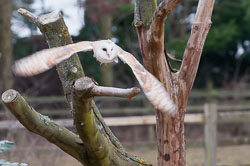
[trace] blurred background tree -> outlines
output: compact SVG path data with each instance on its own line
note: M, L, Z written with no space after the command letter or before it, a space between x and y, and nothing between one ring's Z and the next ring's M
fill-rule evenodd
M80 5L85 8L85 25L80 32L79 39L82 40L96 40L111 39L119 43L126 40L130 37L128 33L124 33L131 29L131 23L133 20L133 4L131 4L130 0L118 0L120 1L114 0L88 0L84 1L79 1ZM102 85L111 86L114 84L114 79L118 75L123 73L117 72L120 69L113 64L109 64L100 66L95 62L89 60L91 59L85 56L82 56L83 62L86 62L86 68L91 70L91 76L95 76L95 79L99 81ZM129 27L125 27L126 26L120 25L116 25L122 21L124 21L130 13L131 17L128 23ZM118 27L120 31L118 33ZM119 33L123 33L120 36ZM116 72L113 72L114 69ZM123 27L119 27L119 26L123 26Z
M12 88L13 84L13 79L11 71L12 59L12 39L11 28L12 6L12 1L6 0L1 0L0 3L0 40L0 81L1 79L0 86L0 92Z

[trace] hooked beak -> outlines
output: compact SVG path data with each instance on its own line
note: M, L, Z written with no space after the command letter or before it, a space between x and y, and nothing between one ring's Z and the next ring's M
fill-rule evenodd
M110 56L107 52L107 56L110 57Z

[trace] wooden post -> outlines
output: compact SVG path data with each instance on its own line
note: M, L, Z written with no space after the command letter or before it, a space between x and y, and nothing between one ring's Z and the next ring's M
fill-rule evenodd
M155 125L148 125L148 140L150 143L154 142L156 137L155 134Z
M217 106L218 105L209 103L210 104L205 104L204 108L205 118L205 166L216 166L216 155L217 137Z

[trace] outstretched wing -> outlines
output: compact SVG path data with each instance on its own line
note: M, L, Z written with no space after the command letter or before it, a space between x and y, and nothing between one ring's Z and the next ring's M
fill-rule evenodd
M32 76L43 72L48 70L57 64L66 59L67 59L75 53L78 52L92 50L93 48L91 44L91 42L85 41L77 43L59 47L48 49L43 50L35 53L29 56L16 61L13 66L12 69L15 75L20 76Z
M158 109L163 112L167 112L173 115L176 111L176 107L166 90L161 82L157 79L140 64L134 56L127 52L123 51L121 51L121 52L118 56L123 62L128 64L132 70L140 84L146 96L151 103Z

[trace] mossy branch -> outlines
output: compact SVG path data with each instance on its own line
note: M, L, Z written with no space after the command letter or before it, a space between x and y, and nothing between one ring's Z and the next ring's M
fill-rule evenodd
M75 80L85 76L77 54L76 54L69 59L68 59L57 65L57 70L64 89L65 94L68 101L73 112L77 112L77 116L73 115L76 126L82 140L83 145L82 146L86 148L86 152L87 156L82 155L83 151L78 153L81 159L78 161L83 161L86 166L88 165L95 166L95 165L122 166L152 165L139 157L132 156L124 151L124 149L117 138L113 134L109 128L105 123L100 113L95 104L92 100L92 97L86 97L85 99L82 97L74 97L75 100L71 97L76 96L75 90L72 96L72 86ZM45 38L50 47L56 47L64 45L71 44L72 40L69 34L67 27L64 22L63 18L60 12L56 11L51 13L39 16L38 17L24 9L19 9L18 12L32 21L37 25ZM131 97L135 94L138 93L138 89L133 89L131 94L126 97ZM83 124L88 124L86 128ZM81 100L82 104L79 104ZM74 104L74 110L73 107L73 102Z
M93 97L91 93L92 87L93 87L92 80L86 77L79 79L74 83L73 90L73 103L74 113L73 111L74 121L75 125L81 139L86 147L88 155L91 165L110 165L110 150L107 138L102 135L100 131L98 129L97 123L96 123L94 114L91 107L91 101Z
M105 166L128 165L130 166L135 165L151 165L151 164L143 160L133 156L131 156L124 151L117 148L113 145L108 142L110 142L109 138L102 134L98 128L103 127L97 125L94 112L93 111L91 102L94 96L100 94L100 90L99 92L96 91L99 87L95 85L91 79L87 77L82 78L78 79L74 82L73 87L73 91L72 95L74 112L73 111L74 121L75 125L81 139L86 148L88 156L89 163L93 166L97 166L101 165ZM126 95L122 89L114 88L110 88L106 87L104 94L107 94L107 91L110 95L114 94L116 95L118 94L124 97L130 96L131 91L133 93L135 92L128 90ZM115 93L109 93L115 89ZM116 93L122 91L122 93ZM103 90L103 87L100 88Z
M28 104L25 100L17 91L11 89L6 91L5 91L2 96L2 100L4 104L19 121L22 124L30 131L39 135L45 138L50 142L56 145L60 148L65 152L72 156L82 163L84 164L86 153L85 147L83 146L82 141L79 137L79 136L73 133L64 127L59 125L55 123L46 116L43 115L37 112L30 106Z
M141 26L143 26L149 28L149 27L151 23L153 14L157 6L157 0L136 0L135 3L135 12L134 23L136 27Z
M162 44L164 48L164 27L167 16L172 9L178 4L182 1L180 0L163 0L159 5L155 11L154 14L151 25L150 26L150 41L159 42L158 44Z
M61 14L59 11L54 11L54 12L39 16L36 16L30 12L25 9L20 8L17 12L32 21L38 26L41 32L45 38L50 48L51 47L55 47L73 43L67 27ZM59 74L67 100L72 110L73 110L72 98L71 94L72 86L73 81L79 78L84 77L84 72L81 65L77 54L76 54L69 59L68 59L57 65L57 70ZM92 102L92 106L94 111L95 117L96 115L98 125L101 125L105 131L103 133L109 135L111 141L116 147L120 149L124 149L117 138L114 135L109 128L105 123L99 111L94 102Z

